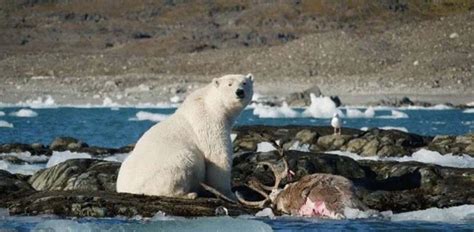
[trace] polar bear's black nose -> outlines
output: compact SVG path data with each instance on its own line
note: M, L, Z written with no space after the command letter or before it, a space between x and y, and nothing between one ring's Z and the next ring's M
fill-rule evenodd
M245 97L245 93L243 89L237 89L236 92L237 97L242 99L243 98Z

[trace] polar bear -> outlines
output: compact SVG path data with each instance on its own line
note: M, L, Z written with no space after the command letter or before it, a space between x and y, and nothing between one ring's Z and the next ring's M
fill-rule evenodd
M202 191L200 183L203 183L213 188L231 199L236 199L231 190L231 173L233 149L230 134L232 126L236 118L253 98L253 75L247 75L226 75L222 77L213 79L211 83L189 95L175 113L165 120L155 125L145 133L138 141L134 149L122 164L117 178L117 192L162 196L194 198Z

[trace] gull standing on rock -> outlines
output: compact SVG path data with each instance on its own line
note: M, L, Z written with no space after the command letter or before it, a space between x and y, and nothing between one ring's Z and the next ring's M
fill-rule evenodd
M339 117L338 113L334 113L333 117L331 121L331 125L334 129L334 133L335 135L339 135L341 134L341 130L342 122L340 118Z

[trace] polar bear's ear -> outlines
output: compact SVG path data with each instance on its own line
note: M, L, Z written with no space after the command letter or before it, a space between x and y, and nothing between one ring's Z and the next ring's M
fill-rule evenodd
M250 74L247 74L246 78L252 81L254 80L254 79L253 75L249 73Z
M219 79L218 78L214 78L212 81L213 85L216 87L220 86L219 85Z

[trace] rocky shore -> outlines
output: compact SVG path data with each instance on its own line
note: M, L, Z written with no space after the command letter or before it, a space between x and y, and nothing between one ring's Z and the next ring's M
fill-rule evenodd
M424 148L444 154L449 153L474 157L474 135L428 137L392 130L371 129L364 131L347 128L342 128L342 135L332 135L332 128L295 126L287 127L250 126L235 128L234 150L235 154L232 173L234 189L239 191L249 199L258 199L262 197L247 186L249 182L256 179L269 187L276 181L272 171L261 162L281 163L286 161L289 169L294 173L291 179L283 178L279 184L281 188L290 183L296 183L304 177L313 174L332 174L350 179L354 185L354 196L371 210L401 212L437 207L446 207L467 204L474 204L474 189L467 186L474 186L474 168L456 168L420 162L396 162L388 159L398 157L410 157L413 153ZM4 144L0 146L0 159L11 164L32 164L45 161L23 160L13 153L28 152L33 156L45 155L49 156L55 151L68 150L91 154L93 159L71 159L48 168L42 169L31 175L12 174L0 169L0 208L8 208L11 215L25 215L54 214L66 216L74 216L111 217L119 215L130 217L138 215L150 217L159 212L169 215L184 216L201 216L255 214L260 208L231 203L219 199L202 197L192 200L124 194L115 192L115 183L120 163L101 159L112 154L129 152L133 146L118 149L89 147L83 142L70 138L58 138L49 145L31 144ZM349 152L363 158L351 158L337 153L343 151Z

